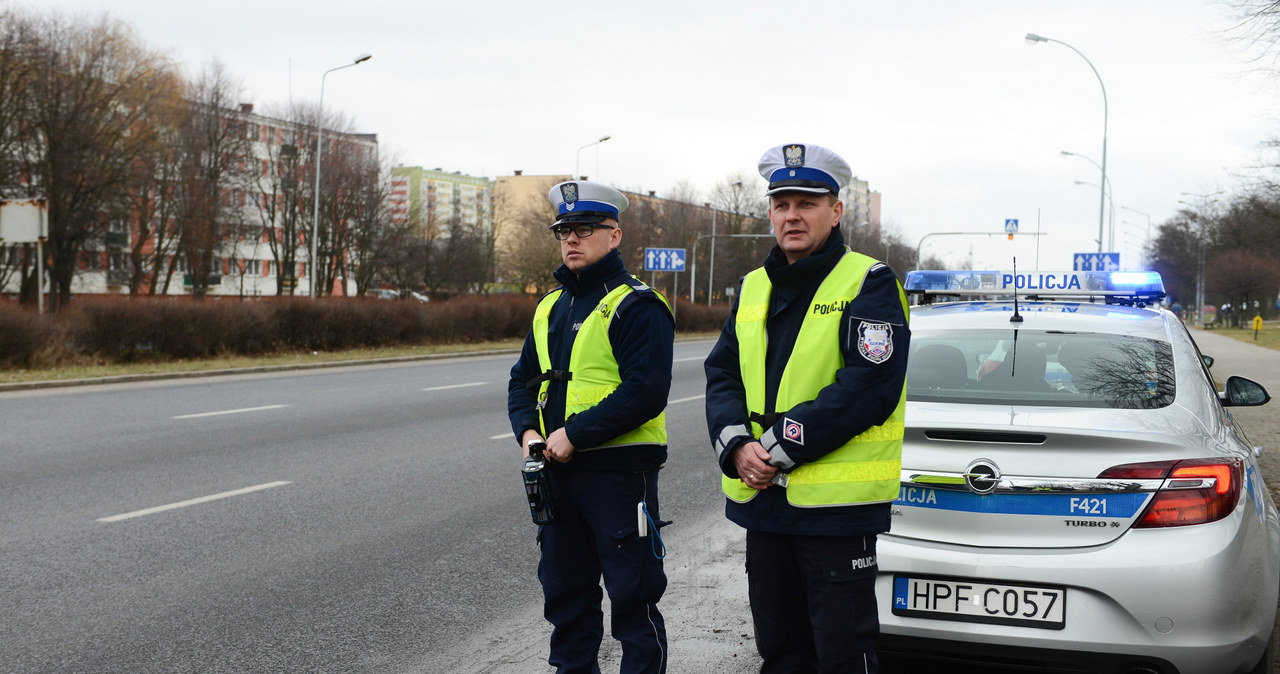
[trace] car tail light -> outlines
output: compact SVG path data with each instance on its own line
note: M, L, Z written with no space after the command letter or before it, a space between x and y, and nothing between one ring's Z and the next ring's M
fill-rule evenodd
M1120 465L1107 469L1098 477L1114 479L1163 479L1164 482L1133 527L1137 528L1150 528L1179 526L1211 522L1224 518L1233 511L1240 498L1242 487L1242 461L1237 458L1225 459L1195 459Z

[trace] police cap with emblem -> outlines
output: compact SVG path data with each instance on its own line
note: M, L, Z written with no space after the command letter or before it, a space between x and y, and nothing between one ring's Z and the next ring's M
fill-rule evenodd
M608 219L618 221L620 215L629 205L627 197L617 190L604 184L587 181L568 181L553 186L548 193L548 198L553 206L557 207L557 218L551 228L566 224L598 223Z
M828 193L838 196L841 189L848 184L852 176L852 171L848 163L833 151L817 145L807 144L785 144L768 149L761 158L758 166L760 174L770 182L766 196L785 191L798 191L816 193Z

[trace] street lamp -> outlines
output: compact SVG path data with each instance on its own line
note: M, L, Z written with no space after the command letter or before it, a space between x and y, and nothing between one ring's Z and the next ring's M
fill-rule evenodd
M322 75L319 104L317 114L317 137L316 164L314 192L313 226L311 240L310 267L310 280L309 284L310 296L313 300L316 296L317 274L317 245L319 221L320 181L321 175L323 116L323 104L325 79L330 72L354 66L367 61L373 57L367 53L358 56L350 63L326 70Z
M1108 179L1108 189L1103 192L1110 207L1109 210L1110 232L1107 245L1114 253L1115 221L1115 206ZM1097 184L1090 182L1077 180L1073 183L1078 186L1083 185L1098 187L1101 189Z
M1198 246L1195 308L1196 322L1200 327L1204 325L1203 309L1205 300L1205 284L1204 280L1205 266L1205 257L1204 253L1205 243L1204 221L1209 210L1210 206L1217 201L1216 196L1225 193L1220 190L1212 193L1202 194L1187 192L1182 192L1181 195L1196 197L1201 201L1198 216L1198 225L1196 234ZM1196 206L1184 200L1178 200L1182 204L1194 207Z
M1122 205L1119 208L1123 210L1128 210L1145 216L1147 223L1145 247L1144 248L1144 268L1146 265L1146 259L1151 243L1151 216L1144 212Z
M589 143L578 148L576 157L574 179L577 180L581 180L580 169L579 171L580 161L580 154L583 149L598 145L610 139L611 135L604 135L596 141Z
M712 233L709 263L709 269L707 305L711 307L714 284L714 268L715 246L715 240L717 220L717 210L712 208ZM733 190L735 204L737 201L737 190L742 187L742 181L736 181L730 185Z
M1052 42L1063 45L1078 54L1089 66L1097 78L1101 88L1104 106L1104 115L1102 153L1102 160L1099 167L1102 175L1101 183L1106 185L1107 133L1108 107L1105 86L1097 70L1089 59L1082 54L1079 50L1067 43L1054 39L1040 36L1033 33L1028 33L1025 38L1028 43L1033 45L1039 42ZM1106 196L1105 192L1100 196L1099 217L1099 232L1098 237L1099 247L1098 252L1102 252L1103 225L1105 213Z
M1103 171L1103 179L1106 186L1106 195L1111 204L1112 215L1110 219L1110 231L1107 238L1107 247L1114 249L1115 238L1114 215L1114 192L1108 176ZM1065 157L1076 157L1081 158L1089 162L1096 168L1101 169L1101 165L1096 161L1085 155L1064 150L1060 154Z

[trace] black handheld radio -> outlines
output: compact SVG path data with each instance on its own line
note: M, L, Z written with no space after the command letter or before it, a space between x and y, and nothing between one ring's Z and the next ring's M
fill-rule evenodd
M555 519L555 506L544 454L547 444L543 441L534 441L529 443L529 455L525 458L522 468L523 480L533 523L540 525L547 524Z

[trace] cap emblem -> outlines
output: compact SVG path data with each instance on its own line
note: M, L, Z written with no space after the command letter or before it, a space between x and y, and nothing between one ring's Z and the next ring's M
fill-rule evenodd
M788 145L783 148L785 163L786 168L795 168L805 166L805 147L802 145Z
M564 202L568 204L572 204L578 200L578 184L570 182L561 185L560 188Z

